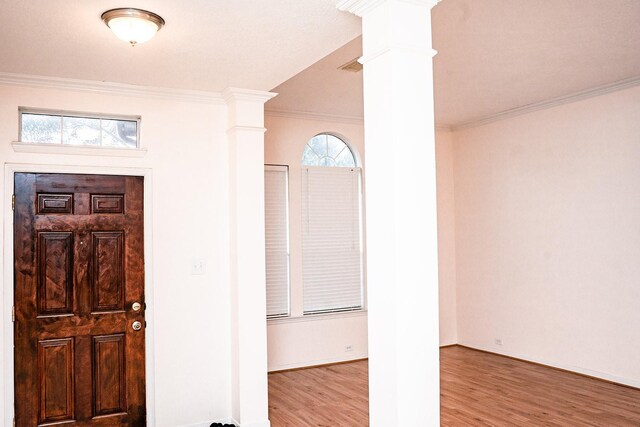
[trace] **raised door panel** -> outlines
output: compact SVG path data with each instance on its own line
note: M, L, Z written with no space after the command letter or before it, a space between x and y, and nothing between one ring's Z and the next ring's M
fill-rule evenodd
M92 213L97 214L120 214L124 213L124 194L106 195L92 194L91 199Z
M124 310L124 285L125 281L124 268L124 231L111 231L109 232L92 232L92 270L91 278L92 312L98 312Z
M126 400L125 349L125 334L114 334L116 335L100 336L93 337L93 378L94 390L93 394L94 398L94 416L102 416L126 412L127 407Z
M70 314L73 310L72 304L73 298L73 234L69 232L39 232L38 237L38 255L37 259L38 273L38 315Z
M73 338L38 341L38 365L39 387L39 409L38 420L39 424L72 420L74 416L74 343Z
M73 194L38 194L38 206L37 214L71 214L73 209Z

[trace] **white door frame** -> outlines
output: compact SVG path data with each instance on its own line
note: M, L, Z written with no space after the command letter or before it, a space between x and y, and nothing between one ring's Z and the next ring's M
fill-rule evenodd
M3 383L0 387L0 393L4 392L4 416L3 425L12 426L15 412L14 399L14 331L12 317L12 309L14 302L14 224L12 204L12 197L14 189L14 174L18 172L117 175L140 176L144 177L144 238L145 282L144 286L146 307L145 317L147 324L145 335L145 370L146 392L147 426L151 427L155 426L155 396L154 367L155 356L154 339L154 316L152 268L153 264L152 245L152 170L146 168L75 166L42 164L6 163L5 168L4 211L4 247L3 302L0 308L4 335L2 354L4 371L1 379Z

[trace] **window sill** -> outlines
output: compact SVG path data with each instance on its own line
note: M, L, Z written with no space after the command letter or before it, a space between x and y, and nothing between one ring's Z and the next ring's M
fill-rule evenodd
M25 143L21 142L11 142L12 147L15 152L42 154L80 155L114 157L126 157L139 158L143 157L147 154L147 150L142 148L136 149L124 149L66 145Z
M345 312L329 313L284 317L280 318L267 319L267 324L270 325L294 323L309 322L331 320L356 317L367 317L368 313L366 309L360 309L362 310L347 311Z

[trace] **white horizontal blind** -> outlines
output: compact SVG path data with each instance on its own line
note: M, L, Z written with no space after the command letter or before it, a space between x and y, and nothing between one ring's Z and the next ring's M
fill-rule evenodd
M303 169L302 209L303 221L303 312L307 314L358 309L363 307L363 299L361 265L360 189L360 168L324 167L309 167Z
M287 166L265 166L265 238L266 284L267 318L289 316L289 248L288 225L288 195Z

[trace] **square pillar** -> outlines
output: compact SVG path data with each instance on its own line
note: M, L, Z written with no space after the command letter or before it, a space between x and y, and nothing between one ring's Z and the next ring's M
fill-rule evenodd
M369 387L370 425L374 427L401 426L438 426L440 422L439 340L436 199L435 143L431 34L431 8L436 4L436 0L342 0L337 7L362 17L363 39L364 93L366 167L367 257L369 340Z
M243 427L269 427L268 412L265 255L264 196L264 103L276 94L266 92L229 88L223 94L228 107L228 122L230 193L230 275L231 279L232 407L232 418Z

